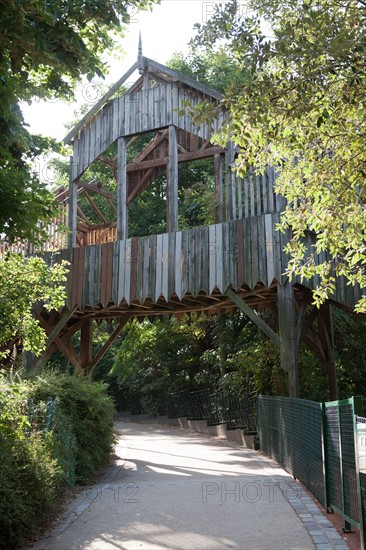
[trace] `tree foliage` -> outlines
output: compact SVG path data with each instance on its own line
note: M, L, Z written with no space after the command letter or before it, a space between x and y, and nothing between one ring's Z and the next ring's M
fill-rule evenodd
M152 5L156 0L108 0L64 2L60 0L31 0L23 2L12 0L0 0L0 129L2 137L0 148L0 234L5 234L11 241L16 238L36 240L40 237L36 230L37 221L50 219L54 212L52 196L46 188L31 172L30 164L35 155L45 150L50 146L57 147L54 141L31 135L26 128L18 101L29 101L35 96L42 99L55 98L72 98L73 85L85 75L90 79L95 75L103 76L107 67L101 54L115 43L112 32L122 34L122 23L128 23L130 9L144 9Z
M33 307L37 302L42 303L47 310L59 309L63 306L66 296L65 292L66 270L66 263L56 264L49 268L45 261L39 258L33 257L26 258L18 254L8 254L0 263L0 361L6 357L10 343L14 344L21 339L24 345L24 349L32 352L38 355L44 348L46 337L45 333L33 316Z
M322 301L333 291L335 275L344 275L350 283L366 286L365 204L366 192L366 164L365 67L366 5L364 1L352 0L248 0L246 15L239 11L239 2L232 0L224 7L220 7L209 22L200 28L195 42L211 46L224 38L227 48L245 73L245 82L239 87L234 85L227 93L224 101L229 113L228 125L218 140L224 142L230 138L241 148L238 165L240 171L249 163L262 172L268 164L278 168L278 191L286 197L288 205L282 219L281 229L291 227L293 238L288 246L291 256L287 272L308 278L317 272L321 282L315 293L316 304ZM306 249L302 238L309 229L317 233L317 241L310 253ZM317 266L314 260L316 255L328 250L331 257ZM358 306L358 310L366 310L366 298Z

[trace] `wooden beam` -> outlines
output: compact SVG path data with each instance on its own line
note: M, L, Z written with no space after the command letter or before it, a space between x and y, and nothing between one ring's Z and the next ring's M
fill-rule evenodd
M318 318L318 327L319 335L324 353L325 359L321 366L326 372L328 377L329 393L329 400L338 400L338 392L337 375L335 358L334 347L334 340L332 319L331 306L328 300L320 308Z
M178 154L178 162L185 162L192 161L215 156L215 155L223 152L222 148L218 146L214 146L207 149L184 153ZM166 165L168 159L166 158L151 159L140 162L132 162L128 164L127 168L127 172L133 172L141 170L145 170L149 168L154 168Z
M177 128L171 124L169 127L169 153L167 169L167 229L168 233L178 231L178 159L177 136Z
M141 162L160 145L168 136L168 129L166 129L162 131L157 133L153 139L140 154L131 161L133 163Z
M128 220L127 197L127 175L126 171L127 159L126 141L124 137L120 137L118 140L118 169L117 192L117 231L118 239L128 239Z
M72 248L76 246L77 234L77 183L72 178L71 174L72 170L70 170L70 184L69 193L68 216L68 224L69 230L68 241L68 245ZM71 167L73 162L71 158Z
M59 349L76 370L79 374L83 374L83 370L77 359L74 354L72 349L68 348L59 336L60 332L76 309L64 315L52 330L50 326L40 313L36 315L39 323L49 335L46 344L46 348L44 353L37 362L38 365L44 362L49 356L48 350L54 345Z
M107 222L107 221L104 216L91 197L90 197L89 193L85 190L84 194L90 204L95 212L105 225Z
M226 200L226 221L231 221L236 219L236 211L235 188L235 175L232 170L232 164L234 161L234 145L231 141L227 145L225 152L225 174L226 194L225 192Z
M228 289L226 292L227 295L249 318L259 328L280 348L280 339L277 333L271 329L267 323L249 306L232 290Z
M116 199L115 195L98 186L97 184L89 183L79 180L77 183L77 187L92 191L107 198L115 201ZM115 160L116 166L117 169L117 163Z
M92 225L88 218L87 217L78 205L77 208L77 212L80 218L82 218L89 228ZM78 224L78 230L80 225L81 224Z
M52 330L47 323L44 327L48 335L46 342L46 349L53 343L55 339L68 322L73 315L76 309L76 307L71 310L66 311L64 315L63 315ZM42 319L46 324L46 322L40 313L37 316L38 321L41 323Z
M80 365L84 371L87 371L92 361L92 337L93 333L92 326L92 319L84 319L81 326L80 337Z
M121 319L119 323L112 333L91 362L88 372L89 377L93 372L103 357L110 347L113 342L118 336L124 327L130 319L130 317L128 314L125 318Z
M222 175L222 155L218 153L214 157L215 186L215 223L222 223L223 219L223 208L222 210L223 202L223 198Z
M65 144L69 144L83 127L88 123L91 119L100 109L118 90L122 85L133 73L138 67L137 61L130 68L108 91L92 108L81 120L67 135L63 140Z
M149 179L155 172L156 168L150 168L144 175L134 188L132 190L129 194L127 200L127 204L130 204L139 193L144 190L145 186L149 183Z
M278 314L279 326L280 344L281 366L288 374L289 397L299 397L299 380L297 358L297 353L298 349L297 342L298 342L296 321L295 298L292 285L288 281L283 285L277 284L277 294Z
M222 94L219 92L177 71L171 69L157 62L145 57L145 67L148 66L152 69L160 72L168 76L173 79L181 82L192 88L212 97L219 100L222 99Z

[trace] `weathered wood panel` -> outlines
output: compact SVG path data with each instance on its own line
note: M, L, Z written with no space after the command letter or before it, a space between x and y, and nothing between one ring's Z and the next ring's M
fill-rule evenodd
M72 256L68 290L70 297L67 306L83 309L87 306L94 308L99 305L106 307L111 304L138 302L142 305L148 300L156 303L163 298L167 303L173 296L181 300L188 294L195 298L202 292L209 294L218 291L224 295L231 286L235 290L246 287L253 290L259 282L268 287L275 281L283 285L288 278L284 275L288 259L282 248L290 235L281 234L274 229L279 220L279 213L274 213L173 233L121 240L116 242L66 250L56 257L56 261ZM337 302L352 308L359 298L360 290L347 285L343 277L339 277L333 299ZM311 289L315 288L318 282L315 277L307 282L296 281ZM307 240L308 250L312 252L313 237L309 235ZM54 261L48 254L47 261ZM321 254L317 261L323 261Z
M203 124L199 127L195 126L187 108L185 108L184 102L189 102L192 107L204 99L213 99L208 96L196 93L185 86L177 83L166 83L117 98L107 103L81 131L74 139L74 154L72 176L73 180L77 179L95 159L107 149L118 138L166 127L172 124L180 128L194 133L205 140L210 139L213 132L218 130L223 121L223 116L219 117L212 125Z

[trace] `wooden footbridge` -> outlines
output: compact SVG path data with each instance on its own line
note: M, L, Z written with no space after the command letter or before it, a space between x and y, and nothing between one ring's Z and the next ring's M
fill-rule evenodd
M211 143L213 133L218 130L225 119L225 113L220 108L220 94L204 85L143 56L140 50L137 62L66 137L65 142L73 146L70 168L70 188L56 191L58 203L67 207L68 238L57 231L57 225L50 230L49 251L45 253L49 263L66 259L70 262L67 308L60 312L37 311L38 319L49 335L43 360L59 349L79 372L93 369L126 323L133 317L149 317L200 312L214 313L239 308L280 347L282 367L288 372L290 396L298 396L297 350L302 341L316 352L329 378L331 398L337 397L331 316L329 302L318 310L311 306L311 291L318 282L310 279L305 286L295 282L290 283L284 274L288 259L283 250L289 236L274 230L284 206L284 198L274 193L275 171L269 168L261 177L249 171L246 176L238 179L232 169L235 151L231 142L223 149ZM215 224L183 230L178 227L178 164L212 157L215 171ZM129 234L128 212L130 203L161 174L166 174L166 233L137 237ZM96 161L106 163L117 180L117 194L110 193L97 182L87 182L84 173ZM97 355L92 357L92 325L100 319L118 319L117 326ZM209 102L219 109L215 123L196 126L188 107L203 101ZM333 297L334 303L351 309L360 296L340 278ZM128 150L137 138L147 133L153 136L136 157L128 161ZM277 328L273 329L263 319L260 312L269 307L277 315ZM96 200L97 196L108 202L115 215L115 221L108 221ZM83 195L98 218L98 223L92 223L79 204ZM80 354L76 353L72 343L72 336L80 330ZM120 96L119 89L137 72L137 80ZM114 147L117 153L113 156L107 153ZM309 248L314 237L308 235Z

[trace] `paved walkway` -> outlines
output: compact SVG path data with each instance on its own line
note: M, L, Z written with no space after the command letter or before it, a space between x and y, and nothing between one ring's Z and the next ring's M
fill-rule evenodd
M117 448L118 463L111 468L102 482L82 492L71 506L64 520L45 538L34 546L34 550L167 550L217 550L229 548L243 550L310 550L347 550L347 546L330 522L322 515L314 502L288 474L260 454L221 440L207 438L199 434L176 428L118 422L116 426L120 436Z

